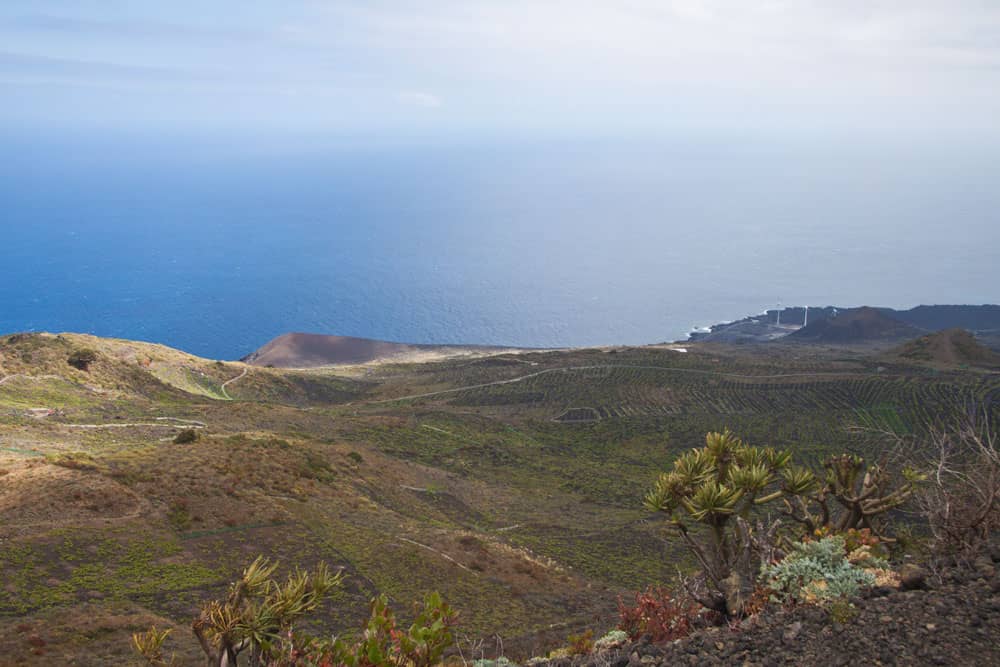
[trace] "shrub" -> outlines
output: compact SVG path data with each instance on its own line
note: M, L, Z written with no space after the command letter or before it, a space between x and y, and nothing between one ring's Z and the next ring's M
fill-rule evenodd
M845 541L845 549L849 554L860 549L868 549L873 555L885 559L888 555L885 549L884 545L879 537L873 534L870 529L865 528L863 529L851 529L841 534Z
M99 464L93 456L86 452L74 451L68 452L58 452L46 454L45 459L48 463L62 467L75 470L96 470L100 468Z
M168 511L167 516L168 521L173 525L176 530L180 531L187 530L191 525L192 519L187 502L183 500L181 500L171 504Z
M822 474L792 464L790 452L749 446L727 430L707 434L705 447L690 450L677 458L669 472L663 473L645 499L646 508L670 515L670 522L702 567L698 576L688 583L688 592L703 606L730 616L740 614L761 566L773 562L780 522L751 526L750 520L763 506L780 500L781 513L799 524L807 536L819 531L832 532L866 529L877 535L881 529L879 522L888 512L900 506L911 496L920 475L904 468L900 479L883 464L867 466L862 458L851 455L835 456L824 462ZM705 528L700 532L691 531L698 523Z
M649 587L646 591L635 593L634 605L627 605L620 596L618 600L619 622L619 629L625 632L631 640L635 640L648 634L654 642L672 641L690 634L700 613L699 607L691 602L674 597L667 589L660 587Z
M934 453L923 463L930 472L928 484L923 485L917 496L917 504L922 515L926 520L931 534L930 547L934 560L971 561L987 546L992 535L1000 531L1000 450L996 435L990 427L987 419L983 418L979 424L973 419L949 431L938 430L930 435L928 446L923 448Z
M859 614L858 609L846 599L841 598L834 600L829 604L828 611L829 617L831 621L844 625L855 619Z
M431 593L426 598L422 609L418 609L413 624L407 629L398 628L395 617L384 594L374 599L371 604L371 614L359 641L353 644L337 639L331 645L316 652L321 664L334 664L349 667L390 666L430 667L439 663L445 650L454 643L453 629L457 621L457 615L441 598L437 593Z
M345 456L349 459L356 464L359 465L363 462L363 458L361 454L355 451L351 451Z
M629 634L623 630L617 629L610 631L594 642L594 647L597 649L603 649L622 645L629 640Z
M177 434L173 440L174 444L187 444L195 442L198 438L198 432L194 429L184 429Z
M282 612L286 621L291 620L287 613L303 611L303 599L297 594L305 589L307 593L311 585L303 579L295 579L301 584L292 588L271 588L271 600L255 601L251 606L261 617L257 619L232 619L225 610L214 609L217 620L229 622L225 642L236 640L236 655L229 657L215 653L210 655L209 664L214 667L239 665L238 654L244 646L251 648L251 660L246 664L273 667L427 667L440 664L445 650L454 643L453 631L457 616L436 592L425 597L424 607L415 609L415 620L407 630L399 627L385 595L372 599L370 617L356 642L340 638L324 639L293 631L289 623L279 632L273 632L273 614ZM489 663L498 667L517 667L503 657Z
M849 597L857 593L860 587L873 585L877 579L874 574L848 560L844 537L837 535L832 535L817 541L808 541L794 545L791 553L778 563L764 567L762 573L779 599L786 602L820 602ZM886 562L870 557L865 564L871 568L886 569Z
M244 570L242 577L231 585L226 598L205 603L191 627L210 665L237 665L239 653L249 650L251 662L259 665L265 658L278 657L273 652L285 639L291 631L293 623L315 610L329 591L342 583L343 573L331 574L325 564L321 563L313 574L296 570L283 584L272 578L278 565L263 557L259 557Z
M581 633L569 635L567 639L568 648L570 655L586 655L592 652L594 646L593 637L593 632L590 628Z
M67 359L67 363L73 367L83 371L88 371L91 364L97 360L98 356L94 350L88 349L79 349L71 353Z
M166 667L174 664L176 659L172 658L168 661L164 656L163 645L167 637L171 632L170 628L159 632L153 625L147 632L135 633L132 636L134 649L146 662L151 667Z
M471 662L472 667L518 667L517 663L514 662L504 656L500 656L494 660L482 658Z

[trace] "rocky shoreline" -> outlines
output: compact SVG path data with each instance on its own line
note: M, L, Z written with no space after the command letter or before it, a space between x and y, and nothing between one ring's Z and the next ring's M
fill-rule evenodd
M801 329L808 323L815 323L860 310L865 307L837 307L827 306L800 306L770 309L762 313L694 329L685 340L676 342L713 342L734 344L749 343L765 343L780 339ZM922 305L904 311L891 308L871 308L885 317L914 328L915 334L937 331L953 328L962 328L976 333L996 335L1000 329L1000 305Z

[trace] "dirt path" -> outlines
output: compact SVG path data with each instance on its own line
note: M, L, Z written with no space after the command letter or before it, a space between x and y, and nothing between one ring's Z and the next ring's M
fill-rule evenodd
M56 423L60 426L68 428L93 429L112 428L153 427L182 428L202 429L206 427L204 423L172 418L155 418L162 421L159 423L120 423L98 424L82 424ZM176 421L180 423L162 423L168 420Z
M8 375L0 379L0 385L6 384L8 381L19 378L34 381L39 381L55 379L58 380L62 380L66 379L57 375L49 375L33 376L19 373Z
M220 390L224 397L228 400L234 400L228 393L226 389L227 386L241 379L247 375L249 370L249 366L245 366L241 374L225 382L220 386Z
M196 427L207 428L207 423L196 420L185 419L173 417L156 417L155 421L165 421L174 422L178 424L196 426Z
M415 541L404 537L398 537L399 540L424 549L434 553L462 569L478 577L479 574L456 560L447 554L427 545Z
M756 380L821 377L846 377L858 375L858 373L840 371L801 373L790 373L763 375L748 375L693 369L687 369L658 366L632 365L591 365L589 366L577 366L546 369L515 378L430 392L409 395L388 399L369 401L361 404L381 404L430 397L469 390L516 383L551 373L565 372L578 370L615 369L630 369L651 370L701 375L744 380ZM890 377L887 373L880 377Z

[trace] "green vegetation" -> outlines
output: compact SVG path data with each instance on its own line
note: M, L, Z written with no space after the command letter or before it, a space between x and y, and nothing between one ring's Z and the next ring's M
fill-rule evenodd
M317 611L324 597L344 583L341 571L332 575L322 562L312 574L296 570L282 584L272 578L279 565L259 556L244 570L240 579L231 584L225 599L206 601L192 624L193 632L209 665L220 667L240 667L242 654L246 656L245 665L283 667L319 667L324 665L402 667L430 667L439 663L446 649L454 643L453 629L458 617L437 593L430 593L408 629L399 628L385 594L372 599L369 619L357 640L319 638L295 628L304 617ZM175 663L175 658L165 659L164 643L171 631L152 628L132 634L134 650L152 667L164 667Z
M231 585L227 596L221 600L213 600L204 604L192 627L209 665L236 667L240 653L247 650L250 664L256 665L271 661L284 653L284 644L296 621L315 610L328 592L342 583L342 573L331 574L324 563L317 566L315 573L311 574L297 570L281 584L272 577L279 565L259 557L244 570L241 578Z
M670 472L661 475L644 501L648 509L669 515L671 524L698 560L707 594L698 596L698 600L707 608L723 613L740 614L729 592L731 578L735 578L735 586L741 587L745 581L752 581L752 572L759 568L759 560L768 561L768 551L773 550L774 528L752 530L747 521L759 506L790 496L798 498L807 493L816 485L814 476L807 469L791 466L791 452L748 446L730 432L708 433L705 447L690 450L676 460ZM699 539L691 534L694 523L705 526L705 538Z
M173 658L168 661L165 657L163 646L171 631L170 629L160 631L153 625L148 631L133 634L133 644L136 652L152 667L167 667L175 662Z
M839 535L832 535L819 540L792 544L792 551L780 562L763 568L762 574L768 587L783 601L806 602L842 599L855 595L860 587L873 585L877 578L870 570L888 568L888 562L871 556L854 562L848 559L845 539Z
M67 363L71 366L79 370L88 371L90 366L98 359L97 353L91 349L79 349L71 353L67 359Z
M198 432L194 429L184 429L175 436L173 440L174 444L187 444L195 442L198 438Z
M830 457L824 463L822 477L805 467L792 465L792 452L750 446L728 431L707 434L705 447L690 450L676 459L671 470L661 475L645 500L646 508L670 515L670 522L699 563L704 594L693 594L704 607L729 615L741 613L747 587L751 589L757 569L771 562L779 539L779 523L750 525L749 520L761 513L760 507L780 501L784 508L781 513L801 526L803 535L864 530L881 536L884 516L907 501L924 476L905 467L899 480L890 467L882 464L867 466L861 456L846 454ZM692 533L694 524L706 528L700 536ZM813 561L802 559L803 568Z
M429 593L426 598L423 606L408 629L400 628L384 594L371 602L371 614L359 640L354 642L337 639L328 644L316 640L306 652L313 654L304 660L304 664L334 664L349 667L366 667L370 665L389 667L431 667L439 663L444 653L454 642L453 629L457 621L457 615L441 598L437 593Z
M731 431L785 453L815 477L814 497L826 487L830 456L847 453L856 495L875 461L890 470L884 498L907 483L886 458L891 437L904 440L908 454L932 451L926 435L971 404L988 406L986 421L996 427L1000 375L874 359L866 352L691 345L687 354L654 348L527 353L510 363L463 358L431 363L303 372L254 367L220 391L243 370L154 345L73 335L25 334L0 339L0 539L0 568L7 582L0 592L0 650L14 662L33 660L12 628L21 623L92 628L48 636L42 650L77 654L84 666L124 662L104 646L130 650L132 632L155 626L173 631L161 646L185 665L204 659L197 643L180 641L204 599L225 599L227 582L239 578L246 563L260 553L307 572L323 561L344 569L346 577L296 629L318 636L349 635L367 623L368 603L382 594L398 609L400 627L408 627L419 612L397 605L437 590L462 613L461 634L470 642L500 634L509 656L525 658L539 631L555 625L578 634L598 621L613 625L616 597L700 568L697 558L642 507L643 492L705 440L705 433ZM85 375L67 365L68 356L83 348L99 355ZM690 537L701 544L712 539L710 525L686 516ZM757 505L775 513L799 511L793 495ZM784 484L784 470L777 470L756 498L764 498ZM190 429L199 436L194 446L176 446L174 440ZM825 491L834 522L842 517L834 492ZM823 517L820 503L808 500L810 515ZM745 521L754 532L761 516L751 512ZM559 419L569 412L588 420Z

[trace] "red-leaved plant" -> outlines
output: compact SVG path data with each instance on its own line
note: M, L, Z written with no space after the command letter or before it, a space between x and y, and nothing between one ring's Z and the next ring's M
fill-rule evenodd
M651 586L642 592L636 592L634 605L627 604L621 597L618 598L619 628L627 633L632 641L648 634L653 642L664 642L687 636L701 618L701 607L691 601L675 596L666 588Z

